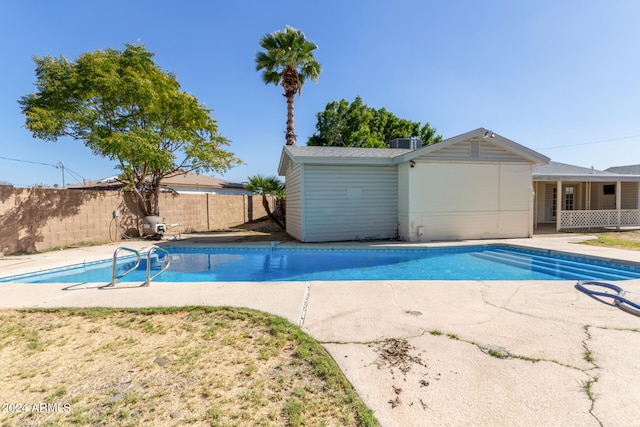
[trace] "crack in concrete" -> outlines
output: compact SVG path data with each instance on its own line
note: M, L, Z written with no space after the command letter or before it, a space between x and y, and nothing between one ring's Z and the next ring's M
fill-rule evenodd
M600 427L604 427L604 422L596 415L597 396L594 394L593 387L599 380L602 367L598 364L592 353L590 342L592 339L592 335L591 331L595 328L606 330L627 331L640 333L640 329L634 328L617 328L603 327L581 324L586 337L580 342L583 349L584 359L592 367L586 368L574 366L551 359L539 359L507 352L503 354L501 353L497 356L490 352L484 351L488 347L472 340L459 338L456 334L425 328L420 333L403 336L403 339L409 340L422 337L426 334L430 334L436 336L445 336L449 338L475 347L491 357L504 358L499 356L507 356L514 359L518 359L531 362L531 363L542 362L552 363L561 367L578 371L587 375L589 379L581 382L581 390L589 402L588 413ZM378 345L386 342L389 338L363 341L320 341L321 345L332 344Z
M66 294L62 294L41 302L37 304L32 305L31 307L34 308L46 307L47 305L59 300L65 298L74 294L80 292L85 289L77 289L79 290L74 290Z
M309 300L310 296L310 292L311 282L308 282L306 285L305 295L304 295L302 308L301 311L299 323L299 327L303 327Z
M391 290L393 302L395 306L400 308L401 309L406 312L407 310L398 302L396 290L394 284L391 282L387 282L387 284Z
M594 412L596 402L596 398L591 389L592 385L598 381L599 375L594 376L589 374L588 369L583 371L592 378L588 381L584 382L582 386L585 393L590 402L589 414L598 422L601 427L605 427L603 423ZM593 369L598 370L602 368L596 363L589 346L587 342L593 338L590 331L591 325L584 325L584 330L586 337L582 342L582 345L584 350L585 360L593 366Z
M583 324L579 322L575 322L564 319L558 319L536 315L512 309L505 306L496 304L483 299L486 304L492 307L506 311L511 313L520 315L525 316L529 318L557 322L565 324L578 325L583 326Z

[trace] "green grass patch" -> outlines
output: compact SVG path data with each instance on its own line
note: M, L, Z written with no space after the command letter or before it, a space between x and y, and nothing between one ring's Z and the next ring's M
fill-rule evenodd
M596 400L596 396L593 390L593 385L597 382L599 378L595 377L591 379L582 383L582 390L585 392L589 399L593 402Z
M498 350L492 348L488 348L490 349L487 349L487 354L500 359L507 359L513 357L508 353L502 352Z
M587 245L609 247L631 250L640 250L640 232L636 231L623 232L614 232L594 234L598 238L594 240L589 240L581 243Z

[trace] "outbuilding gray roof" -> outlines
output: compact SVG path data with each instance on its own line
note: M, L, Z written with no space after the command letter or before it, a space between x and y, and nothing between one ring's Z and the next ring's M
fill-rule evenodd
M409 149L373 148L345 147L321 146L284 146L278 168L278 173L283 176L287 168L287 164L292 161L296 163L309 164L361 165L394 165L394 158L413 150Z
M336 158L342 157L355 158L392 158L405 153L412 151L411 149L374 148L346 147L322 146L285 146L285 150L289 152L291 156L295 158L308 157L314 157L319 158L323 157Z

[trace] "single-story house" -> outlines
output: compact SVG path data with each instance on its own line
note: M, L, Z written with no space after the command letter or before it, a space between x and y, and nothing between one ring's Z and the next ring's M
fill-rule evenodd
M200 194L205 193L214 194L237 195L252 195L250 191L245 190L243 184L237 183L222 179L193 173L187 173L165 178L161 181L161 185L166 188L169 188L178 193L187 194Z
M173 191L180 194L202 194L206 193L211 194L240 195L251 195L252 193L244 189L243 184L195 173L187 172L164 178L161 181L161 189L168 191ZM67 186L68 189L118 190L122 188L123 184L116 176L80 184Z
M533 167L549 163L549 158L486 129L482 128L434 144L416 149L385 149L305 146L284 146L277 172L285 179L287 199L287 232L300 241L310 242L392 238L410 241L527 237L533 236L534 194L532 184Z
M534 189L536 194L535 219L535 227L540 223L555 223L557 230L565 229L634 226L640 226L640 165L612 167L604 171L554 162L536 167L533 172Z
M287 212L287 232L302 242L340 241L378 239L398 239L411 242L441 240L532 237L535 227L542 223L555 223L557 229L634 225L640 225L640 175L600 171L552 162L549 158L486 129L480 128L426 147L385 149L305 146L284 146L277 173L285 177ZM563 194L562 203L558 203L557 194Z

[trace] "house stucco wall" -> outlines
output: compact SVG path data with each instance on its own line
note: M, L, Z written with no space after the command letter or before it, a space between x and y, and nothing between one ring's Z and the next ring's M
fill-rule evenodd
M531 164L471 161L465 162L436 162L418 159L414 167L399 167L399 184L407 189L404 194L400 188L399 229L402 240L413 241L530 237L531 232L533 207L532 198Z

